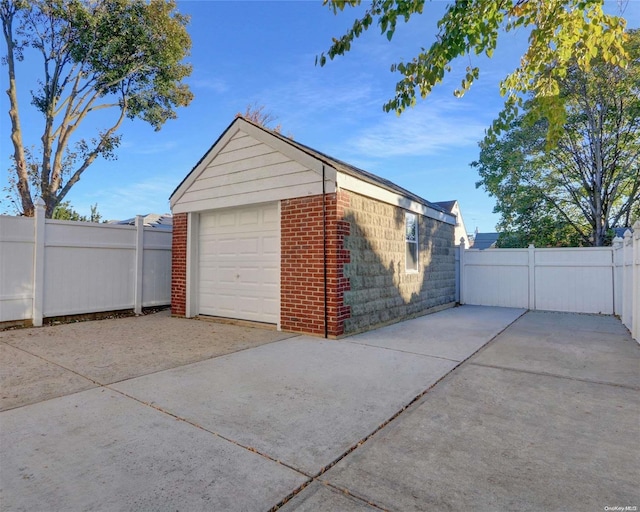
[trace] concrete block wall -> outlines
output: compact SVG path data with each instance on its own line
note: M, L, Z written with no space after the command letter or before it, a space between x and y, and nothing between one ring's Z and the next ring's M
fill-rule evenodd
M188 216L186 212L173 215L172 259L171 290L171 313L175 316L185 316L186 308L186 287L187 265L187 238Z
M435 307L455 302L455 277L454 226L418 215L419 233L419 273L410 273L405 270L405 211L404 209L349 192L349 203L342 212L343 219L350 224L350 233L345 242L345 248L349 253L349 262L344 265L344 276L349 280L350 288L344 295L344 305L350 307L350 317L344 321L344 334L362 331L378 325L417 315Z

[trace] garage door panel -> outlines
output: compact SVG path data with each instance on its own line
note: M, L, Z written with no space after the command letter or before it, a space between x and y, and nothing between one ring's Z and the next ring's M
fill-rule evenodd
M262 249L264 254L271 255L280 255L280 242L279 237L268 237L266 236L262 238Z
M261 245L259 238L255 237L256 238L240 238L238 241L238 254L243 255L250 255L258 257L260 254Z
M254 286L259 287L261 283L261 269L257 267L251 268L247 267L243 268L239 278L237 279L241 282L239 284L243 286Z
M263 285L275 286L278 287L279 285L279 268L264 268L262 274L262 281Z
M266 226L273 226L274 229L279 227L280 221L278 208L275 209L263 210L263 224Z
M199 314L221 316L273 323L277 323L279 318L280 258L279 215L277 203L255 207L239 208L201 214L199 244L199 279L200 283L199 304Z
M221 212L215 216L213 221L213 225L216 225L220 227L232 227L236 225L237 221L236 216L237 216L236 212L232 212L224 213L226 212Z
M268 299L263 302L263 308L266 313L274 315L278 315L279 313L279 300L272 299Z
M254 209L255 210L242 211L240 212L238 222L240 226L255 226L260 224L260 218L261 216L259 211Z

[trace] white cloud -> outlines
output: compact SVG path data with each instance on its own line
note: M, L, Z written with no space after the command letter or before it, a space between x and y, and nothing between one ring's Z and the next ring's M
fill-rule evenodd
M491 119L483 119L472 111L464 112L465 105L457 100L438 100L432 98L398 116L391 114L385 117L378 123L368 128L361 129L359 134L350 139L348 146L352 147L354 151L370 158L383 158L397 156L424 156L436 154L441 151L457 147L475 146L484 136L484 132Z
M324 115L329 111L333 117L336 112L346 113L359 110L374 105L379 109L380 99L376 98L370 79L364 76L352 76L338 80L331 76L324 75L318 70L292 74L293 78L281 85L261 91L259 95L258 103L264 104L281 119L287 118L292 120L296 119L307 123L311 120L318 120L318 115Z

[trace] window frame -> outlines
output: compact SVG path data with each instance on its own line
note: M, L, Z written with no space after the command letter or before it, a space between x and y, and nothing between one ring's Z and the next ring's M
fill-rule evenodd
M410 274L419 273L420 266L419 261L420 256L419 237L419 217L416 213L405 211L405 229L404 233L405 251L405 273ZM409 267L409 258L410 244L415 247L415 267ZM410 239L409 234L409 225L410 219L412 219L414 235L414 239Z

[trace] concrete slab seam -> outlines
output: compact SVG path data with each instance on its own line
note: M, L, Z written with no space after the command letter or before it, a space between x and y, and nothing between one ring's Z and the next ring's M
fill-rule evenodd
M469 362L469 364L475 366L521 373L550 377L593 384L596 384L610 386L631 390L640 391L640 387L636 386L622 384L605 381L591 380L546 372L529 370L482 363L474 362Z
M39 359L49 364L51 364L71 373L88 381L94 384L99 387L105 386L101 383L76 371L66 367L56 362L48 360L48 359L40 355L31 352L20 347L14 346L5 342L1 342L14 349L22 352ZM26 404L20 406L5 410L12 410L34 404ZM61 395L64 396L68 396L85 391L85 390L72 393L68 395ZM55 399L61 397L53 397L46 400L42 400L42 402Z
M448 358L443 356L439 356L428 354L423 354L415 352L387 347L380 346L364 343L346 340L339 340L344 342L345 341L349 343L361 346L386 350L402 353L424 357L426 357L444 360L452 362L461 362L457 359Z
M274 512L278 510L287 503L311 484L314 480L313 477L295 489L279 502L269 509L268 512Z
M315 478L312 479L300 486L278 503L268 510L268 512L275 512L281 508L303 491L308 486L315 481L324 486L333 489L358 501L360 501L372 507L385 512L389 512L388 510L373 502L352 492L345 488L341 488L328 482Z
M352 446L331 462L320 470L317 474L311 477L311 481L315 480L328 485L357 499L368 503L367 500L353 494L348 490L333 486L320 479L322 475L362 445L398 417L405 411L412 406L443 380L449 376L480 351L494 340L507 329L529 311L525 311L498 332L483 345L461 361L448 372L443 375L430 386L415 397L392 416L381 424L370 433ZM273 510L277 510L287 502L283 501L279 506L275 506ZM299 493L301 489L292 492L292 497ZM372 503L371 505L381 509L381 507ZM292 498L290 496L287 501Z
M133 377L128 377L117 381L105 383L97 381L57 362L48 359L38 354L29 351L23 348L11 344L1 339L0 343L4 344L14 349L19 350L25 353L70 372L91 382L101 387L122 383L135 378L150 376L159 373L176 369L205 361L227 356L256 348L257 347L248 347L233 351L201 359L184 364L180 364L167 368L160 369L147 373L140 374ZM302 337L302 335L292 334L294 335L264 343L261 346L273 344L286 340L290 340L295 338ZM98 366L96 368L105 368ZM65 397L70 395L61 395Z
M367 504L368 505L380 510L387 512L389 512L389 510L366 498L358 495L348 489L340 487L325 481L318 479L317 481L328 487L336 490L342 493Z
M245 445L214 431L208 429L194 422L180 416L170 411L152 403L146 402L117 389L112 388L108 385L103 387L119 394L140 404L144 405L169 416L217 437L246 450L256 454L309 478L308 484L312 481L313 477L301 470L285 463L253 447Z

